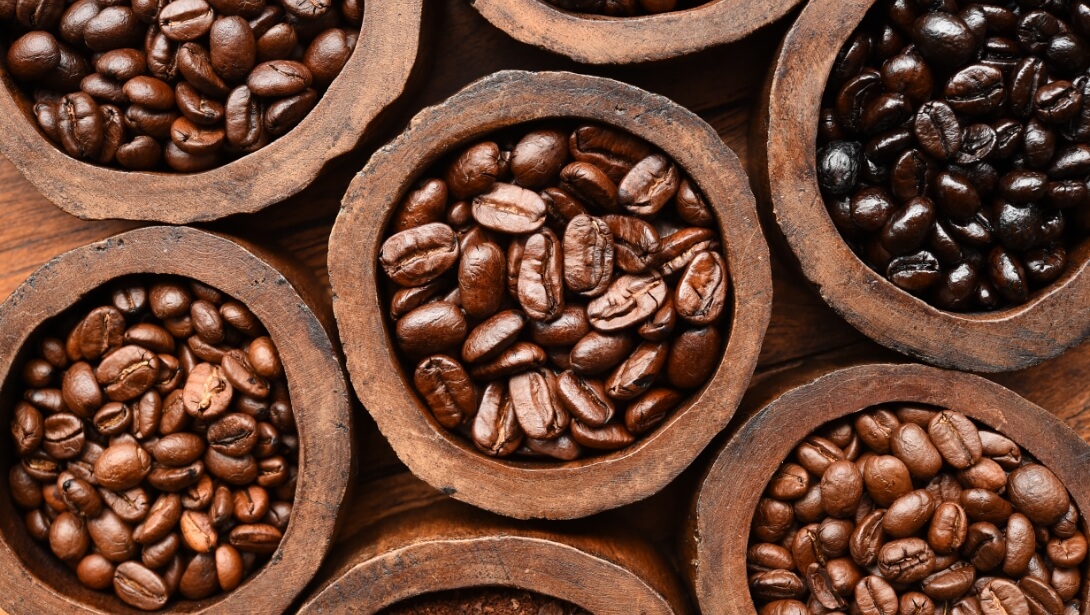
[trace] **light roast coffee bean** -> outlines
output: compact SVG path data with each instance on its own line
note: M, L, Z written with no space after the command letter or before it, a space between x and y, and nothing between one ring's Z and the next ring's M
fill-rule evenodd
M27 392L12 414L11 433L20 461L9 473L12 499L23 512L29 533L74 568L81 583L93 590L112 591L126 604L145 611L164 608L176 597L205 597L237 588L278 547L292 509L299 444L281 362L274 343L250 311L211 287L187 280L126 278L60 317L59 323L76 323L56 337L45 337L21 371ZM452 386L440 372L438 387Z
M959 411L907 406L873 408L823 427L800 443L768 484L753 518L748 559L751 592L761 613L777 609L788 599L803 601L807 612L1028 614L1065 612L1065 602L1083 587L1078 567L1087 560L1086 536L1065 520L1079 518L1065 487L1052 472L1031 460L1011 439L982 429Z
M711 378L720 361L729 313L730 276L711 212L697 188L670 159L634 137L603 126L586 125L567 130L557 121L538 127L517 129L457 151L443 169L414 186L394 214L378 259L388 283L393 336L428 412L445 429L466 431L483 454L561 460L625 447L663 422L687 399L680 390L697 391Z

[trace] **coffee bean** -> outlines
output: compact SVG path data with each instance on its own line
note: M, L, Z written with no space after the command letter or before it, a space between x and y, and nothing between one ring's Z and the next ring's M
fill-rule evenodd
M897 595L889 583L880 577L871 575L865 578L855 587L854 594L855 600L861 614L866 615L885 615L891 613L896 613L899 607Z
M694 257L684 271L676 289L674 301L678 316L697 326L708 325L717 320L724 310L729 283L726 264L716 252L703 252Z
M424 397L437 421L445 427L453 429L472 417L477 408L477 395L472 382L465 370L458 362L448 356L436 355L423 360L417 367L414 379L414 384Z
M518 185L531 189L540 189L555 181L564 165L567 153L567 135L561 131L544 129L530 132L523 136L512 151L511 162L511 169Z
M478 449L489 455L503 457L511 454L517 450L523 441L523 434L510 399L503 384L491 383L486 387L472 427L472 439Z
M550 229L546 228L532 235L526 241L520 266L518 282L518 299L526 315L533 320L550 321L556 318L564 310L564 255L560 241Z
M183 596L192 600L198 600L210 596L219 589L214 554L197 554L186 566L181 576L178 589Z
M612 215L602 217L613 234L616 266L627 273L636 274L645 272L661 249L660 237L657 231L648 223L635 217Z
M463 312L451 302L437 302L418 307L397 322L396 333L398 343L403 350L411 354L424 354L430 351L460 346L467 336L467 325Z
M114 564L99 554L91 554L84 557L77 566L76 573L80 582L91 589L102 590L112 587L115 571Z
M272 554L278 547L283 534L272 525L262 524L244 524L236 527L230 532L230 544L240 551L261 554Z
M1011 502L1037 524L1050 525L1063 518L1071 504L1066 490L1056 476L1049 469L1032 463L1014 471L1009 475L1007 489Z
M59 44L54 36L47 32L38 30L25 34L13 42L7 52L7 66L13 77L23 80L35 80L44 78L60 64L61 52Z
M258 64L247 78L246 84L253 93L259 96L272 97L285 97L297 94L310 87L313 81L311 73L304 64L289 60L274 60Z
M571 220L565 230L563 241L564 282L569 290L590 297L598 296L607 290L613 274L614 243L610 229L603 220L585 215L579 215Z
M473 218L484 227L498 232L510 234L525 234L537 231L545 221L546 207L540 196L524 188L510 184L500 182L492 185L490 190L473 198L472 205Z

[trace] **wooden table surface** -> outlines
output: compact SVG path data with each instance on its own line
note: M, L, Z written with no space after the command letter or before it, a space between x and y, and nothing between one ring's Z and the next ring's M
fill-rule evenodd
M635 67L584 67L562 58L513 41L481 18L466 0L429 0L426 48L418 61L423 69L418 85L358 151L337 162L318 182L298 196L258 214L237 216L204 227L238 235L290 254L309 267L329 292L326 266L327 240L343 193L354 174L376 148L402 131L414 113L447 97L475 79L500 69L569 70L616 78L672 98L708 120L748 166L747 137L761 85L779 41L794 14L740 42L683 59ZM58 253L138 225L122 221L85 222L65 214L45 200L6 159L0 158L0 298L6 298L28 275ZM774 303L772 320L761 356L760 370L768 371L827 353L869 353L879 349L828 309L807 282L783 258L777 258L773 241ZM1090 375L1090 343L1084 343L1058 358L1020 372L989 376L1056 414L1090 442L1090 387L1084 385ZM360 464L360 481L375 480L395 474L399 466L366 417L360 421L359 437L367 443ZM655 505L634 505L623 510L631 517L647 516L646 523L660 539L672 532L670 518L679 511L647 513ZM352 507L374 513L375 502L362 495ZM352 534L363 521L348 524L343 534ZM406 498L419 497L419 486L410 486ZM400 494L388 491L382 495L386 505ZM766 235L775 239L779 228L765 228ZM659 500L674 499L665 493Z

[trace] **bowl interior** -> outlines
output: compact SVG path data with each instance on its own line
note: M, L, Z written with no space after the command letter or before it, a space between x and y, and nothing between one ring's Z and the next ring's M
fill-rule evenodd
M16 403L21 400L20 393L25 387L21 375L22 364L31 356L43 337L57 335L59 331L68 329L82 317L81 311L110 303L109 290L115 284L130 279L153 279L159 276L147 276L138 274L120 277L76 298L58 313L47 314L30 335L23 340L0 389L0 425L6 426L2 436L6 443L0 447L4 452L0 460L0 538L18 557L28 573L60 595L83 607L113 613L141 613L119 600L111 590L97 591L88 589L79 582L74 571L53 554L47 542L39 542L30 536L24 521L25 512L16 506L10 495L9 473L13 465L18 463L18 457L10 443L11 433L6 427L10 425ZM215 605L230 596L230 591L202 600L172 599L164 611L181 613L200 611ZM292 515L278 551L272 558L280 557L285 544L291 539L298 515ZM267 566L263 565L256 568L234 592L240 591L265 572ZM297 423L300 439L300 469L304 452L304 422ZM285 368L289 391L292 387L292 374ZM300 471L300 486L303 479Z
M548 459L540 461L488 457L476 449L468 439L440 425L412 383L412 367L414 362L401 351L394 340L394 323L387 309L395 287L381 270L377 269L376 281L387 343L388 354L392 363L397 366L397 377L432 430L448 442L467 453L509 466L529 471L590 466L608 460L627 456L654 438L655 434L668 429L704 397L725 375L724 359L733 329L734 316L739 309L732 276L722 326L722 339L716 371L704 386L689 392L684 401L676 407L664 421L623 449L596 454L571 461ZM392 207L386 207L382 217L380 238L371 257L374 263L378 261L378 251L389 232L388 227L404 199L418 182L433 177L441 177L452 160L467 147L481 141L491 139L503 142L504 137L511 137L515 140L525 132L539 128L552 127L568 130L587 122L605 125L632 135L624 126L606 124L597 118L574 115L547 116L528 122L509 117L504 122L461 136L457 141L433 145L422 155L398 193ZM716 228L723 243L727 244L727 235L723 231L720 208L709 202L716 219ZM731 261L728 245L721 248L728 261L728 271ZM698 178L685 174L700 187ZM651 143L658 150L659 144Z
M942 309L915 295L898 287L870 267L848 244L834 224L825 206L818 215L822 234L836 242L837 261L849 261L857 284L879 285L884 295L893 295L936 317L985 323L1003 322L1019 315L1031 312L1046 298L1067 286L1085 269L1090 261L1090 232L1083 232L1080 240L1068 245L1068 266L1059 278L1046 286L1034 290L1026 303L988 312L955 312ZM860 26L880 18L886 4L866 0L855 5L865 5L867 11L859 16L854 13L859 9L853 7L846 10L846 20L828 31L829 45L819 50L822 69L814 72L812 77L821 81L819 93L814 99L820 101L816 107L807 107L803 116L806 159L810 173L806 174L806 182L818 196L822 193L817 181L816 165L818 140L817 133L819 114L830 91L826 86L838 53Z

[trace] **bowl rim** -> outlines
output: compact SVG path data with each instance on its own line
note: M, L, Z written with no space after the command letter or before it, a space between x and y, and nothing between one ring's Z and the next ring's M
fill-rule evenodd
M620 64L650 62L683 56L711 47L737 41L782 17L795 7L802 0L715 0L685 10L632 17L615 17L575 13L561 9L543 0L476 0L472 4L490 22L517 40L561 54L581 63L596 64Z
M591 612L611 612L620 603L639 606L639 613L687 613L687 594L665 558L653 546L630 532L613 528L604 532L589 527L513 522L448 499L399 514L368 527L339 548L319 584L299 605L299 614L337 612L349 601L365 613L377 612L414 598L451 590L490 587L519 589L573 603Z
M831 221L817 183L816 154L818 119L828 76L837 54L875 0L814 0L805 7L781 44L769 77L766 130L759 131L757 150L764 153L762 173L767 173L769 194L775 217L805 276L816 286L823 299L843 318L870 338L900 352L938 366L980 372L1009 371L1028 367L1059 354L1090 335L1090 276L1082 274L1090 264L1090 241L1071 251L1068 269L1060 279L1035 293L1027 304L993 312L959 313L942 310L898 288L868 267L848 246Z
M344 68L299 125L262 149L215 168L198 173L144 172L96 165L71 157L41 133L29 112L29 102L5 68L0 66L0 135L0 150L46 198L63 210L82 219L124 219L180 224L215 220L236 214L256 212L295 194L311 184L328 162L354 149L372 128L373 121L405 92L420 51L423 0L399 0L395 2L365 2L362 24L366 27Z
M563 72L502 71L478 81L440 105L423 110L400 137L377 152L351 184L330 237L329 266L336 315L352 381L358 395L403 462L419 477L454 498L514 518L575 519L652 495L684 469L733 416L753 372L770 316L772 287L768 252L756 214L754 199L738 159L709 125L668 99L613 80ZM708 384L668 420L628 448L602 456L561 464L521 464L487 457L441 427L419 401L402 368L388 334L376 267L386 225L407 190L435 161L458 146L510 126L557 118L584 119L618 127L663 149L698 184L718 217L733 288L731 303L733 311L724 357Z
M39 332L42 322L59 314L117 278L137 274L185 276L208 284L246 305L259 318L274 340L293 340L281 353L301 443L295 507L281 545L270 561L234 591L200 601L180 600L161 612L210 612L230 602L251 601L277 611L285 610L316 573L333 539L339 510L347 494L351 462L351 410L345 380L332 343L320 319L307 304L308 292L296 287L266 260L266 255L225 236L186 227L144 227L76 248L53 259L29 277L0 307L0 384L16 387L18 377L11 370L26 342ZM15 515L0 526L0 567L9 573L0 576L0 602L17 611L29 604L44 612L137 613L108 592L99 592L80 587L73 574L59 583L55 573L43 578L26 565L18 543L39 545L28 534L11 543L11 531L25 531L21 514L7 496L7 471L0 479L5 501L0 510ZM51 561L31 565L52 572L63 568L43 545ZM305 380L320 377L321 387L306 384Z
M702 608L715 612L738 614L755 612L745 571L754 511L776 469L787 460L798 443L825 424L884 403L920 403L956 410L1013 440L1061 479L1080 511L1090 511L1090 484L1079 469L1090 465L1090 444L1052 414L1000 385L975 375L917 364L883 363L859 365L802 375L798 382L786 377L784 388L773 386L763 392L780 392L771 401L759 400L760 409L746 419L715 454L713 461L701 478L690 513L691 531L684 536L694 557L689 570L691 584ZM1090 569L1083 576L1090 583Z

